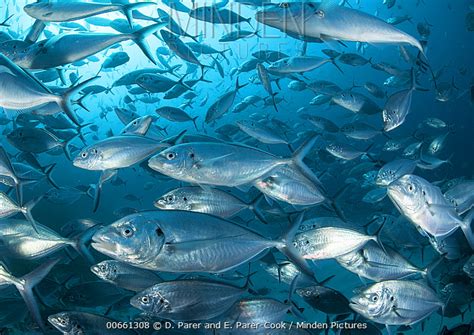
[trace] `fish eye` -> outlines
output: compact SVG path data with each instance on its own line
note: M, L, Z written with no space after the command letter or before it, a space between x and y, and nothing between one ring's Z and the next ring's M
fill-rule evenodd
M317 10L316 13L316 15L320 18L324 18L325 16L325 12L321 10Z
M187 202L187 197L183 197L183 201Z
M394 295L393 297L392 295L390 298L390 301L394 301L395 299Z
M85 152L84 151L81 155L82 158L86 158L87 157L87 153Z
M149 299L148 296L145 296L141 297L140 301L145 304L148 304L149 303Z
M159 302L162 304L166 303L165 302L165 299L164 298L160 298Z
M280 6L282 8L288 8L289 7L289 3L283 2L285 3L281 3Z
M133 125L137 125L138 123L139 122L135 121L134 120Z
M195 156L195 155L192 151L190 154L189 152L189 157L193 159Z
M408 186L408 190L411 192L413 192L414 188L412 184L409 184Z
M169 160L173 160L176 156L176 154L172 152L169 152L166 156L167 159Z
M379 296L375 295L370 299L374 302L377 302L378 301L378 297Z
M101 267L99 267L101 271L105 271L106 270L106 266L103 264L101 265L99 266Z
M132 228L130 227L124 227L122 230L122 236L126 237L127 238L133 236L134 232Z
M167 198L167 201L170 202L174 200L174 196L173 195L169 195Z

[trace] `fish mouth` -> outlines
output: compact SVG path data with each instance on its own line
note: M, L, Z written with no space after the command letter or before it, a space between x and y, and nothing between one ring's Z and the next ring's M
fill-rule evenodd
M353 300L351 300L349 304L349 307L356 312L362 315L364 315L365 314L365 310L363 305L359 304L357 301Z
M166 208L165 204L166 205L165 201L161 199L157 199L159 200L156 200L153 204L155 207L160 209L164 209Z
M95 234L92 238L92 241L91 246L97 251L106 255L112 256L116 255L117 249L117 244L112 242L113 241L109 241L107 237L103 235L99 235Z

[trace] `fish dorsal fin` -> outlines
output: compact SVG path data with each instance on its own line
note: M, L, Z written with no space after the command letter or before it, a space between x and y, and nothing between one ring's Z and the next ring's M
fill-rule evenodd
M340 4L340 0L323 0L320 5L318 9L324 12L324 14L333 9L337 7L340 7L339 2Z

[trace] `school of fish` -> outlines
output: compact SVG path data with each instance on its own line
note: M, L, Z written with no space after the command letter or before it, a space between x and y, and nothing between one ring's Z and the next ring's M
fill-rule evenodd
M474 86L473 49L474 5L464 1L434 4L420 0L331 0L275 3L252 0L209 2L170 0L18 1L4 0L0 8L0 333L85 335L182 334L224 335L385 334L474 334L474 174L473 170ZM437 5L447 20L456 17L460 40L444 32L444 23L433 18Z

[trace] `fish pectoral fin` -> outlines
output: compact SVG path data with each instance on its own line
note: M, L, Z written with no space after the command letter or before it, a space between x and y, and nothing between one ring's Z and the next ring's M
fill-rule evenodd
M203 160L197 160L193 162L193 167L199 168L207 166L212 166L215 162L219 162L219 161L232 155L234 154L232 153L228 153L230 154L227 154L209 159Z

